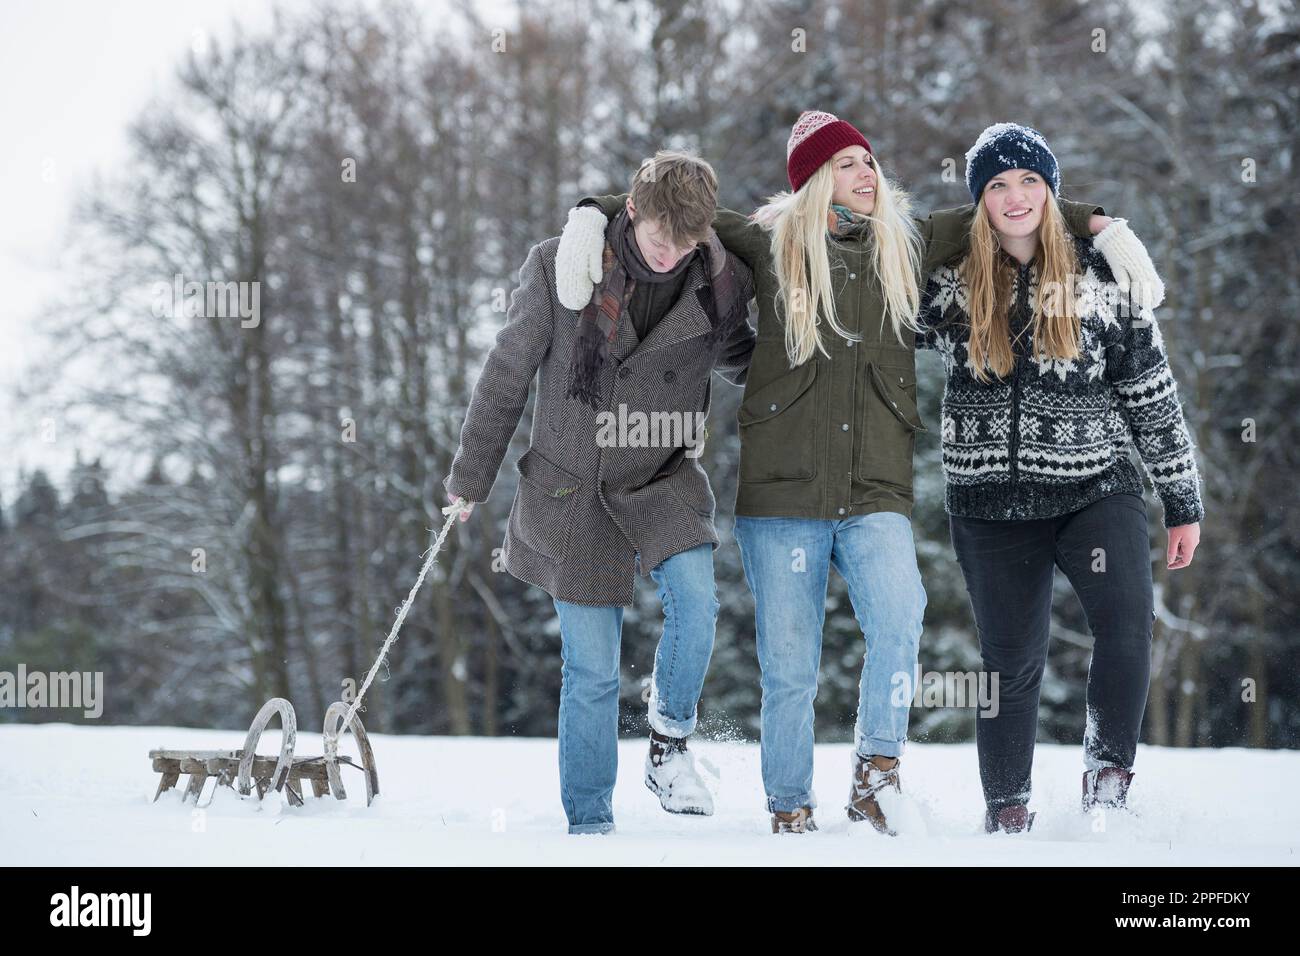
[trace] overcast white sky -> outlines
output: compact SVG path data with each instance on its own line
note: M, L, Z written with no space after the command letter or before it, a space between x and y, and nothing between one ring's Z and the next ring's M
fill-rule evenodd
M5 451L0 457L0 498L6 507L13 503L20 468L44 465L60 483L74 454L70 442L43 443L39 440L38 413L15 407L10 393L27 369L41 361L40 342L34 327L35 313L68 279L58 271L58 254L74 199L96 168L107 171L126 158L125 130L131 119L154 94L164 94L172 85L173 71L186 49L207 36L225 37L235 16L251 27L269 23L270 5L263 0L46 0L5 6L5 26L0 39L0 217L0 394L5 410L0 426ZM98 450L83 441L83 452L92 455ZM308 6L290 1L285 7Z
M176 66L187 50L211 37L225 40L235 19L251 30L271 24L272 2L265 0L28 0L6 3L0 40L0 265L0 408L0 505L10 506L19 487L19 470L45 467L61 486L78 445L86 458L100 453L92 439L40 441L40 411L15 406L12 390L42 358L33 319L66 280L57 266L75 196L89 185L93 171L108 172L127 158L126 127L152 97L170 95ZM480 14L514 9L516 0L473 0ZM279 8L292 12L312 7L312 0L278 0ZM443 7L446 0L415 0L422 7ZM383 0L359 0L376 8Z

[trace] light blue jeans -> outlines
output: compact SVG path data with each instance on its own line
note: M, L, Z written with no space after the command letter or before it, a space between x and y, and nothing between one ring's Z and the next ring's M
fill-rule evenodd
M829 568L833 564L844 579L866 643L855 731L855 745L860 755L900 756L905 744L912 693L916 685L919 646L926 596L917 565L910 520L899 513L880 512L836 520L736 516L735 530L745 574L755 600L757 649L762 674L761 733L761 767L769 812L817 806L813 790L814 702L817 691Z
M621 627L624 609L620 606L589 606L553 599L560 621L563 660L558 732L561 797L571 833L604 833L613 831L612 797L617 769ZM664 624L653 667L649 713L650 727L666 736L685 737L695 729L698 703L713 647L719 605L714 578L712 544L705 543L667 558L651 571L663 609Z

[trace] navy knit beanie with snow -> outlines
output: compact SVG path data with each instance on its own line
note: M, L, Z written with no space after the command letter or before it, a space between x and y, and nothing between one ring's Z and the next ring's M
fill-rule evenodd
M1059 195L1060 175L1058 163L1045 139L1037 130L1016 123L1000 123L987 126L966 155L966 181L974 201L978 203L986 184L995 176L1009 169L1026 169L1036 171L1044 177L1055 195Z

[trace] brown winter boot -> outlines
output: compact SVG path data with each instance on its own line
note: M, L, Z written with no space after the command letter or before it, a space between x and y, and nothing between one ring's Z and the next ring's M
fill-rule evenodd
M1126 798L1134 773L1124 768L1116 767L1106 767L1093 771L1086 771L1083 775L1082 809L1087 811L1097 806L1126 809Z
M790 812L774 811L772 817L772 830L773 834L784 833L801 833L817 831L818 827L812 817L813 811L811 807L802 807Z
M1026 806L1022 804L1012 804L1003 807L996 811L990 809L986 810L985 829L986 833L1004 832L1011 833L1026 832L1031 829L1034 818L1036 814L1028 811Z
M876 794L887 786L901 793L898 758L875 755L865 758L855 752L853 762L853 776L850 793L850 802L845 809L851 822L867 821L879 832L893 836L897 832L890 827L876 799Z

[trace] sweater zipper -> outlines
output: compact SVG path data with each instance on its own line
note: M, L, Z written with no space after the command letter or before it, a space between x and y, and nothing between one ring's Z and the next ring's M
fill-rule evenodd
M1012 406L1010 449L1010 464L1011 488L1013 496L1018 479L1018 455L1020 404L1021 354L1021 341L1019 335L1013 333L1013 361ZM1027 325L1028 319L1024 314L1027 303L1029 265L1019 266L1018 284L1014 318L1023 325Z
M1010 456L1011 485L1013 496L1018 479L1018 426L1020 407L1020 370L1019 355L1014 355L1012 406Z

